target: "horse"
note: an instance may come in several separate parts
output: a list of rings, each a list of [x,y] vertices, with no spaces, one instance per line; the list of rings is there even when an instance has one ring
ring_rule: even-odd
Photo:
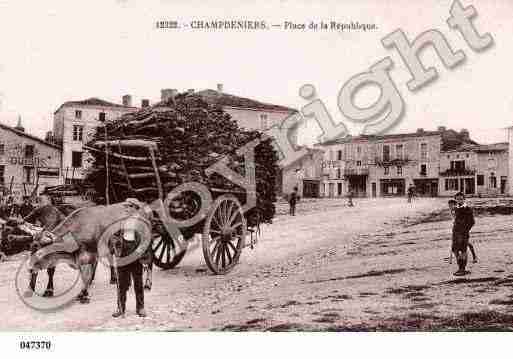
[[[124,202],[110,205],[103,205],[81,208],[73,212],[51,231],[43,231],[37,242],[43,247],[55,243],[63,243],[74,240],[79,246],[71,253],[58,251],[43,255],[40,259],[36,257],[30,267],[32,271],[36,271],[51,267],[60,260],[65,260],[80,271],[84,286],[79,298],[82,303],[89,303],[89,288],[93,278],[83,267],[87,265],[93,265],[93,270],[98,261],[99,241],[106,240],[104,244],[108,248],[113,246],[113,239],[117,233],[124,230],[123,223],[130,218],[138,218],[150,235],[150,243],[146,249],[147,252],[151,250],[151,227],[152,211],[146,211],[143,203],[133,199],[128,199]]]

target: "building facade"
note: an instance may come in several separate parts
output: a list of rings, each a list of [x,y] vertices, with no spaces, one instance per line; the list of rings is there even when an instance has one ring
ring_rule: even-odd
[[[465,128],[458,132],[441,126],[435,131],[426,131],[419,129],[413,133],[350,137],[333,140],[315,146],[325,151],[321,165],[322,169],[320,195],[326,197],[345,197],[351,192],[354,196],[365,197],[377,197],[404,196],[409,186],[413,185],[418,196],[451,196],[461,190],[468,195],[487,195],[506,194],[508,190],[508,144],[480,145],[470,139],[469,132]]]
[[[54,115],[52,137],[54,142],[62,147],[62,182],[70,183],[75,182],[80,182],[85,176],[86,171],[89,166],[91,157],[83,147],[90,139],[96,128],[104,122],[118,118],[124,114],[138,110],[138,108],[131,106],[131,97],[128,95],[123,97],[123,105],[112,103],[96,98],[92,98],[81,101],[70,101],[63,104],[55,111]]]
[[[420,195],[433,196],[438,195],[438,167],[441,142],[441,134],[437,131],[424,131],[420,129],[415,133],[407,134],[395,134],[379,136],[369,136],[349,137],[320,145],[325,150],[323,165],[323,178],[321,186],[323,196],[330,197],[342,197],[347,196],[349,192],[358,197],[403,196],[410,185],[415,185]]]
[[[287,118],[299,112],[295,109],[280,105],[270,104],[247,98],[237,96],[225,93],[222,84],[217,84],[217,90],[207,89],[195,93],[208,103],[218,105],[234,119],[240,127],[249,130],[255,130],[265,132],[275,125],[281,126],[283,121]],[[289,136],[292,143],[297,146],[297,128],[291,128]]]
[[[321,166],[324,153],[322,150],[314,149],[307,149],[307,155],[281,169],[282,173],[281,177],[282,181],[282,193],[287,194],[291,193],[296,186],[300,196],[306,198],[315,198],[320,197],[321,180],[320,182],[322,171]]]
[[[61,157],[61,148],[54,144],[45,141],[37,137],[27,134],[19,121],[17,126],[13,128],[0,123],[0,187],[4,195],[10,193],[19,198],[25,195],[30,195],[35,189],[38,194],[46,187],[59,184],[60,177]]]

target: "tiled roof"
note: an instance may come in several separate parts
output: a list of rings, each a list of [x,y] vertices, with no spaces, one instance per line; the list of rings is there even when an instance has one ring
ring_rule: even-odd
[[[389,140],[395,140],[419,137],[432,136],[441,136],[441,142],[442,140],[441,149],[443,151],[452,151],[464,145],[478,145],[477,143],[469,138],[465,138],[461,133],[451,129],[449,129],[442,131],[427,131],[408,133],[377,135],[362,135],[353,137],[349,135],[345,137],[331,140],[315,145],[318,146],[332,145],[363,141],[367,142]]]
[[[432,136],[437,135],[441,135],[441,131],[422,131],[424,132],[405,133],[397,134],[375,135],[367,135],[353,136],[349,135],[341,138],[331,140],[321,143],[315,145],[331,145],[362,141],[377,141],[393,139],[400,139],[416,137]]]
[[[45,145],[53,147],[58,149],[62,149],[58,145],[48,142],[38,137],[34,136],[1,123],[0,124],[0,129],[2,129],[10,131],[20,136],[22,136],[41,143]]]
[[[508,151],[509,147],[509,143],[507,142],[501,142],[503,143],[498,143],[483,145],[478,145],[476,149],[474,150],[477,152],[487,152],[504,151]]]
[[[138,109],[135,107],[127,106],[110,102],[98,98],[92,97],[94,98],[89,98],[84,100],[76,101],[68,101],[62,104],[55,112],[55,113],[59,111],[60,109],[64,107],[75,106],[91,106],[112,107],[117,108],[134,109]]]
[[[194,93],[202,97],[204,101],[210,104],[214,104],[218,105],[238,108],[251,109],[270,111],[289,112],[297,112],[297,110],[289,107],[260,102],[252,99],[241,97],[210,89],[207,89]]]

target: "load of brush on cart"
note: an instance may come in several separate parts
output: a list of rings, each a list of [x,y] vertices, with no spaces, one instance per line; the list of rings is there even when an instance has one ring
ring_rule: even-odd
[[[262,139],[262,134],[256,131],[249,131],[239,128],[236,122],[218,106],[208,104],[197,95],[184,93],[134,113],[127,114],[116,120],[110,121],[97,128],[89,145],[93,157],[91,169],[86,180],[93,184],[101,202],[109,198],[110,202],[118,202],[132,196],[147,203],[159,198],[159,186],[165,195],[181,184],[191,182],[198,182],[210,189],[215,200],[215,193],[238,193],[237,197],[242,205],[246,200],[246,194],[244,189],[218,173],[207,175],[206,169],[224,157],[228,159],[226,163],[230,169],[244,176],[244,157],[236,154],[236,150],[254,140]],[[256,206],[245,213],[248,227],[255,227],[259,223],[270,223],[274,217],[275,209],[277,176],[279,175],[278,156],[270,139],[264,139],[254,148],[257,201]],[[171,215],[181,220],[193,217],[198,208],[194,193],[185,192],[170,208]],[[116,140],[133,143],[149,141],[156,143],[156,152],[150,156],[146,148],[135,146],[122,148],[111,146],[106,156],[105,147],[96,146],[101,142],[115,143]],[[156,167],[160,179],[153,173]]]

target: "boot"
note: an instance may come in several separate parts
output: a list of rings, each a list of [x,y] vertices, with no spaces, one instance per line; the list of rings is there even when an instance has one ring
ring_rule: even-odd
[[[147,315],[147,314],[144,308],[140,308],[142,309],[138,309],[136,312],[139,317],[146,317]]]
[[[124,318],[125,314],[125,310],[120,308],[118,308],[118,310],[112,314],[112,317],[117,318],[119,317]]]

